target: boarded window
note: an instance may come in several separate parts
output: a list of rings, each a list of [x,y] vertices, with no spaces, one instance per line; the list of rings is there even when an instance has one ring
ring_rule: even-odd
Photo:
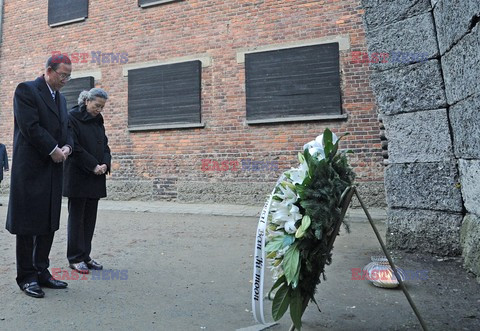
[[[128,123],[129,127],[158,125],[200,123],[201,119],[201,61],[192,61],[151,67],[129,70],[128,75]]]
[[[52,27],[60,25],[65,24],[81,21],[88,17],[88,0],[48,0],[48,24]]]
[[[78,104],[78,98],[80,93],[85,90],[89,90],[94,87],[94,77],[89,76],[89,77],[76,78],[71,80],[61,89],[61,93],[65,96],[67,103],[67,109],[70,110],[74,106]]]
[[[171,2],[182,1],[180,0],[139,0],[138,3],[139,6],[143,8],[153,6]]]
[[[339,48],[338,43],[325,44],[245,54],[247,120],[258,120],[262,119],[273,120],[287,119],[291,117],[312,117],[320,115],[341,115],[341,99],[339,61]]]

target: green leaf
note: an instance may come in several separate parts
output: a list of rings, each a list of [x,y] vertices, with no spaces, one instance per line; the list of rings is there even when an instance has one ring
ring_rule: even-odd
[[[305,232],[308,229],[311,224],[311,218],[307,215],[305,215],[302,219],[301,229],[302,227]]]
[[[340,140],[336,140],[338,141],[333,145],[332,151],[330,153],[329,159],[332,160],[333,160],[334,157],[337,153],[338,149],[338,145]]]
[[[276,293],[272,304],[272,316],[275,321],[278,321],[285,313],[290,303],[290,294],[291,290],[289,286],[287,284],[283,283],[283,284]]]
[[[295,237],[292,235],[285,235],[284,238],[282,248],[286,247],[290,245],[295,241]]]
[[[305,158],[303,154],[299,152],[298,155],[298,157],[299,163],[303,163],[305,160]]]
[[[311,220],[309,216],[307,215],[306,215],[302,218],[302,222],[301,225],[297,230],[295,236],[297,238],[302,238],[310,225],[311,224]]]
[[[301,330],[302,323],[301,320],[303,309],[303,300],[299,289],[293,291],[291,295],[290,308],[290,314],[291,318],[296,330]]]
[[[305,232],[301,227],[299,227],[296,232],[295,234],[295,238],[302,238],[304,236]]]
[[[325,158],[327,158],[328,159],[333,148],[333,136],[331,131],[328,128],[324,130],[323,137],[324,150],[325,154]]]
[[[284,236],[277,236],[267,243],[265,250],[267,253],[270,252],[278,251],[283,246]]]
[[[276,251],[271,251],[270,253],[266,255],[266,258],[271,259],[275,258],[276,254]]]
[[[300,262],[300,253],[298,248],[292,244],[286,252],[283,259],[283,267],[288,285],[293,282],[297,279],[298,280],[300,265],[299,260]]]
[[[281,277],[277,279],[277,280],[274,284],[270,290],[268,294],[268,299],[271,300],[271,294],[277,287],[286,282],[286,280],[285,275],[282,275]]]

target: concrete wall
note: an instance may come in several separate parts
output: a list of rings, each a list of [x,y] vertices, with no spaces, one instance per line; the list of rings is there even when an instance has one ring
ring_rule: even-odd
[[[362,4],[365,9],[364,21],[369,52],[382,52],[391,53],[395,51],[426,54],[424,59],[391,63],[372,64],[371,84],[377,99],[377,103],[385,128],[388,141],[388,165],[385,172],[385,185],[388,207],[388,224],[387,241],[390,247],[411,250],[420,250],[442,255],[464,255],[466,268],[480,276],[480,150],[480,69],[480,2],[476,0],[403,0],[397,1],[363,0]]]

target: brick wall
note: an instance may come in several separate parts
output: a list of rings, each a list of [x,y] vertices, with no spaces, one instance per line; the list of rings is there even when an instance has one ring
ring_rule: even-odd
[[[47,24],[47,1],[7,0],[4,5],[3,40],[0,49],[0,136],[11,154],[13,129],[12,98],[17,83],[41,75],[46,58],[54,51],[88,53],[94,51],[128,53],[128,64],[161,61],[198,54],[208,54],[212,61],[211,65],[202,69],[202,118],[205,128],[160,130],[133,132],[127,131],[127,78],[122,75],[123,65],[118,63],[78,63],[73,65],[73,73],[92,71],[97,72],[96,86],[104,88],[110,95],[104,115],[114,161],[112,175],[108,180],[110,197],[121,199],[176,199],[182,201],[225,201],[242,203],[257,203],[262,201],[281,171],[296,165],[296,155],[305,143],[313,139],[327,127],[338,134],[350,132],[341,147],[352,149],[355,153],[351,158],[358,180],[372,204],[383,204],[383,169],[378,121],[373,96],[368,83],[368,64],[351,64],[349,52],[366,50],[360,1],[312,1],[290,0],[247,1],[233,0],[226,1],[192,0],[175,2],[144,9],[139,8],[136,1],[89,1],[88,18],[82,22],[51,28]],[[272,45],[283,45],[336,36],[348,36],[350,49],[341,50],[342,103],[348,120],[319,121],[257,125],[246,125],[244,63],[237,63],[236,54],[242,50]],[[278,162],[279,171],[201,171],[201,160],[207,158],[219,161],[247,159]]]

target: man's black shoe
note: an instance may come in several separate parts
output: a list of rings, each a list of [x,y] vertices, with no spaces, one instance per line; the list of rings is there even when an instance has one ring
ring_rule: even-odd
[[[26,295],[37,298],[43,298],[45,294],[42,290],[37,282],[30,282],[32,283],[27,283],[23,284],[22,289],[25,293]]]
[[[40,284],[41,286],[54,289],[62,289],[67,287],[69,285],[65,282],[57,280],[52,277],[51,277],[46,280],[48,281],[40,282]]]

